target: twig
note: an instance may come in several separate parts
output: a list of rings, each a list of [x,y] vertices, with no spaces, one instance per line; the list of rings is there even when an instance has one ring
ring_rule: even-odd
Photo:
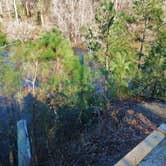
[[[10,43],[0,47],[0,49],[5,48],[9,46],[15,45],[19,43],[18,42],[16,43]]]

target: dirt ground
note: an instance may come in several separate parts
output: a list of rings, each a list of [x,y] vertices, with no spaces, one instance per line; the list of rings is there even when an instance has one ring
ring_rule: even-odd
[[[105,166],[109,166],[113,165],[125,155],[130,151],[148,135],[157,127],[161,124],[166,122],[166,102],[150,101],[143,102],[127,101],[117,101],[112,103],[111,110],[107,112],[107,116],[102,115],[102,117],[100,118],[98,126],[96,126],[90,131],[83,136],[81,145],[80,145],[79,151],[68,154],[65,159],[67,164],[70,165],[82,166],[82,165]],[[166,154],[165,149],[166,145],[166,141],[161,143],[160,148],[155,151],[152,155],[153,156],[149,155],[150,159],[157,155],[159,159],[158,163],[162,163],[166,161]],[[0,119],[2,123],[4,119],[3,125],[6,124],[7,111],[2,109],[0,113]],[[0,143],[1,153],[6,154],[2,150],[4,145],[6,151],[6,142],[2,142],[8,139],[0,137]],[[147,166],[147,160],[145,159],[141,166]],[[154,159],[151,163],[156,163]],[[157,164],[154,166],[162,166]],[[73,146],[76,144],[73,142]],[[4,156],[5,158],[9,156]]]

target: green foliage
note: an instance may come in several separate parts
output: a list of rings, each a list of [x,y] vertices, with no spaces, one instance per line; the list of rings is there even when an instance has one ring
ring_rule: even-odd
[[[166,99],[166,29],[163,23],[163,12],[159,0],[134,0],[133,10],[128,15],[124,12],[116,12],[113,4],[111,0],[102,0],[98,7],[97,5],[95,19],[97,24],[90,26],[87,30],[86,42],[90,52],[82,51],[80,55],[75,55],[69,40],[64,37],[57,29],[45,33],[36,40],[31,40],[24,43],[19,43],[16,47],[16,51],[13,56],[6,57],[0,56],[0,96],[16,96],[20,91],[27,96],[26,100],[29,100],[28,106],[25,106],[22,110],[26,112],[26,116],[32,118],[33,122],[29,124],[34,139],[32,143],[37,143],[37,156],[40,152],[40,145],[46,150],[47,155],[53,155],[56,163],[55,165],[66,165],[62,162],[71,157],[72,153],[76,155],[74,149],[80,150],[79,146],[73,146],[72,142],[80,139],[79,145],[81,144],[83,133],[95,126],[96,122],[100,121],[104,112],[110,109],[109,102],[113,99],[123,99],[132,95],[137,96],[151,97],[159,99]],[[2,47],[8,43],[4,34],[0,33],[0,46]],[[24,82],[28,82],[29,87],[33,84],[35,88],[35,93],[27,95],[28,93],[33,91],[28,88],[24,88]],[[38,6],[37,10],[41,10],[43,6]]]
[[[39,39],[39,47],[41,47],[43,52],[42,54],[44,58],[48,59],[47,60],[60,58],[63,59],[64,59],[66,55],[68,56],[72,56],[73,54],[73,52],[70,45],[69,41],[68,41],[62,37],[61,33],[57,30],[55,28],[52,32],[48,32]]]
[[[12,57],[3,57],[2,53],[9,54],[6,52],[7,48],[5,47],[4,46],[8,44],[7,37],[6,39],[6,34],[0,32],[0,65],[0,95],[2,95],[12,97],[20,90],[20,82],[21,84],[20,77],[21,73],[18,71],[16,69],[11,58]]]
[[[128,84],[130,81],[134,76],[136,72],[136,62],[135,49],[134,51],[131,44],[132,38],[132,37],[126,25],[126,23],[124,17],[120,14],[116,19],[113,26],[112,26],[110,38],[110,43],[111,45],[109,50],[111,58],[109,66],[110,66],[110,71],[111,73],[110,78],[111,80],[110,87],[113,92],[115,90],[117,96],[122,97],[129,95],[126,93],[128,90]],[[112,85],[113,83],[113,87],[112,89],[111,87]]]
[[[7,44],[6,34],[5,34],[1,32],[0,33],[0,47],[1,47]]]
[[[145,41],[149,40],[153,40],[157,31],[163,22],[164,15],[163,14],[162,4],[160,0],[134,0],[133,3],[134,3],[133,7],[133,11],[131,15],[136,21],[135,23],[136,27],[135,36],[137,41],[143,44],[144,49],[137,51],[142,55],[146,53],[147,48],[150,48],[150,43]],[[150,37],[149,37],[148,33],[151,33]],[[150,38],[152,39],[149,39]]]
[[[68,40],[64,38],[58,30],[55,29],[50,32],[48,32],[40,37],[37,41],[30,41],[26,43],[21,44],[16,51],[16,56],[14,57],[17,64],[20,64],[20,68],[24,69],[25,76],[28,75],[27,70],[30,76],[28,77],[33,77],[35,70],[35,66],[36,62],[38,64],[37,75],[37,79],[40,83],[40,87],[37,89],[41,92],[47,92],[47,90],[51,88],[55,90],[57,86],[60,91],[63,89],[63,85],[66,82],[79,81],[80,79],[80,75],[79,73],[81,69],[81,65],[79,61],[78,57],[75,56]]]
[[[127,23],[132,24],[132,23],[136,23],[136,21],[135,17],[124,12],[120,12],[120,16],[123,17],[125,18],[123,19],[125,19]]]
[[[110,1],[102,0],[100,3],[100,7],[99,5],[96,9],[96,13],[95,18],[97,25],[97,27],[93,27],[88,29],[87,31],[88,35],[87,34],[86,39],[88,43],[88,47],[93,51],[98,51],[101,47],[105,47],[108,39],[109,33],[109,32],[114,21],[115,16],[115,12],[113,3]]]
[[[20,90],[21,84],[20,86],[21,82],[20,77],[21,73],[14,68],[12,62],[11,64],[9,59],[8,62],[7,62],[5,58],[2,58],[2,60],[0,60],[0,87],[1,95],[15,96],[14,95]]]
[[[128,29],[127,24],[128,20],[130,19],[134,21],[134,18],[129,18],[124,12],[119,14],[115,12],[113,5],[110,1],[103,2],[105,3],[101,3],[101,7],[98,12],[96,17],[96,21],[98,26],[98,35],[94,36],[92,31],[90,31],[90,35],[91,39],[88,46],[93,50],[95,55],[97,56],[93,57],[101,64],[101,68],[102,74],[104,74],[108,76],[108,86],[107,84],[108,89],[107,90],[109,94],[113,97],[114,96],[122,97],[127,95],[126,92],[128,88],[128,84],[133,77],[136,72],[136,60],[135,51],[132,47],[131,42],[132,44],[132,36]]]
[[[96,13],[96,20],[99,24],[99,29],[100,29],[102,34],[105,35],[102,37],[106,38],[107,37],[106,35],[108,34],[112,24],[113,24],[114,20],[115,13],[114,9],[114,6],[112,2],[110,1],[105,1],[101,2],[100,10],[99,8],[97,15]]]
[[[135,91],[136,93],[146,97],[151,97],[156,98],[165,99],[166,95],[166,88],[165,90],[166,84],[166,31],[165,29],[161,29],[158,34],[158,36],[156,40],[153,44],[151,49],[145,61],[144,65],[141,70],[142,74],[141,77],[138,77],[137,80],[138,81],[136,85],[137,90]]]
[[[144,0],[138,0],[134,1],[134,9],[133,16],[136,18],[137,22],[136,24],[135,41],[136,42],[140,43],[140,48],[138,48],[138,52],[137,54],[139,58],[139,69],[137,72],[136,78],[134,79],[133,80],[132,86],[135,88],[132,89],[134,95],[139,95],[147,97],[163,98],[165,95],[165,66],[164,68],[165,60],[165,43],[164,39],[165,35],[164,29],[165,25],[163,23],[163,19],[164,17],[162,7],[162,2],[158,0],[142,1]]]

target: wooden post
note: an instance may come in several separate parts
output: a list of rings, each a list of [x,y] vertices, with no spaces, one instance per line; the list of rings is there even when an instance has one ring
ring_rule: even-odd
[[[134,166],[138,165],[140,161],[142,161],[145,157],[147,155],[165,138],[166,132],[166,124],[162,124],[161,126],[154,131],[140,143],[131,151],[118,162],[113,166]]]
[[[21,120],[17,122],[17,138],[18,154],[18,166],[28,166],[30,165],[31,157],[30,144],[28,132],[27,128],[27,124],[26,120]]]

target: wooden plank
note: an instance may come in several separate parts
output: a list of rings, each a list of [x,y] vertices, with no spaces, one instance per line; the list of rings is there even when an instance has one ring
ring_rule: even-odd
[[[131,151],[118,162],[114,165],[117,166],[133,166],[138,165],[140,161],[144,159],[146,155],[150,153],[153,149],[155,147],[165,138],[166,132],[166,124],[162,124],[158,129],[154,131],[140,143]]]
[[[30,145],[28,132],[27,128],[27,124],[26,120],[21,120],[17,122],[17,138],[18,154],[18,166],[28,166],[30,165],[31,157]]]

